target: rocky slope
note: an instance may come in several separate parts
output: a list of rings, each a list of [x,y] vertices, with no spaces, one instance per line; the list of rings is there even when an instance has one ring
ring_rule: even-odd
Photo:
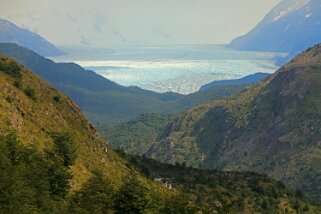
[[[294,188],[301,190],[308,196],[316,200],[321,201],[321,106],[321,45],[317,45],[298,56],[288,64],[284,66],[274,74],[269,76],[265,80],[237,96],[231,99],[216,101],[191,109],[167,126],[159,143],[154,145],[147,153],[150,156],[169,163],[184,162],[188,165],[205,168],[230,170],[253,171],[268,174],[274,178],[283,180]]]

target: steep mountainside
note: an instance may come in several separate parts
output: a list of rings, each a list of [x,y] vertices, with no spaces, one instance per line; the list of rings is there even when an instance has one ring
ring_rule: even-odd
[[[142,155],[146,153],[153,143],[158,141],[160,136],[166,127],[170,122],[172,117],[170,115],[148,114],[142,114],[136,118],[122,123],[104,126],[98,126],[96,127],[99,133],[109,142],[112,147],[116,149],[120,149],[127,153],[131,154],[135,154]]]
[[[265,17],[255,28],[245,35],[235,39],[228,46],[232,48],[244,50],[288,52],[292,57],[304,50],[321,42],[321,4],[319,0],[283,0],[268,14]]]
[[[163,139],[152,147],[147,153],[150,156],[169,163],[184,162],[189,165],[217,169],[249,171],[249,170],[267,174],[277,179],[281,179],[293,187],[303,191],[307,196],[321,202],[321,86],[321,44],[300,55],[262,82],[237,96],[231,99],[217,101],[191,109],[169,125],[163,135]]]
[[[56,90],[48,86],[44,81],[25,69],[20,67],[12,60],[1,56],[0,61],[0,71],[12,71],[20,74],[15,76],[11,76],[4,72],[0,72],[0,116],[1,120],[0,131],[1,135],[14,131],[17,135],[20,141],[27,146],[31,146],[41,151],[45,148],[52,148],[52,143],[55,135],[66,134],[71,135],[76,143],[79,157],[71,168],[74,174],[73,187],[76,189],[91,176],[93,171],[97,170],[101,171],[108,176],[111,176],[115,182],[119,182],[115,178],[120,178],[128,171],[125,166],[125,162],[115,154],[87,121],[76,104],[67,97]],[[108,154],[104,151],[108,149]]]
[[[137,87],[124,87],[102,77],[91,71],[86,70],[74,63],[55,63],[48,59],[44,58],[29,50],[13,44],[0,44],[0,53],[15,58],[18,62],[22,64],[27,68],[33,71],[43,78],[54,87],[60,90],[72,98],[79,106],[92,123],[97,123],[106,124],[130,119],[144,113],[177,113],[198,104],[203,103],[209,100],[229,96],[242,90],[245,86],[224,86],[212,89],[205,92],[192,94],[187,96],[171,93],[167,93],[161,94],[141,89]]]
[[[154,170],[158,163],[148,161],[144,161],[144,171],[142,165],[134,165],[119,157],[114,151],[110,149],[84,117],[77,106],[68,98],[48,85],[42,80],[12,60],[0,55],[0,166],[0,213],[80,213],[85,214],[93,213],[97,214],[110,213],[173,213],[190,214],[199,213],[251,213],[255,212],[266,213],[274,213],[287,212],[298,213],[304,210],[311,213],[317,213],[320,208],[310,204],[305,200],[291,193],[280,183],[263,176],[251,173],[201,171],[190,169],[186,171],[181,165],[177,171],[169,166],[160,165],[160,169],[166,174]],[[183,175],[180,179],[175,179],[175,189],[171,190],[166,189],[163,184],[158,184],[146,179],[139,175],[136,169],[146,173],[149,169],[153,172],[153,176],[167,176],[175,171]],[[203,188],[210,194],[205,196]]]
[[[3,43],[14,43],[27,48],[34,51],[39,54],[43,56],[55,56],[63,54],[63,53],[52,44],[37,34],[25,29],[20,28],[8,21],[3,19],[0,19],[0,42]]]

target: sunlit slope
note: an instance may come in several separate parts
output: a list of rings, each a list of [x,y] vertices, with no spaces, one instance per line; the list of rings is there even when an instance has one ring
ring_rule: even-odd
[[[22,143],[36,148],[40,150],[51,147],[54,134],[61,134],[66,133],[70,134],[74,137],[77,147],[78,158],[72,168],[74,174],[73,187],[78,188],[86,180],[90,177],[93,171],[98,170],[103,172],[115,182],[123,176],[127,170],[122,159],[118,158],[105,142],[97,133],[93,127],[85,118],[76,104],[67,97],[51,87],[41,79],[17,64],[12,60],[0,55],[0,69],[1,71],[11,69],[15,72],[19,73],[19,76],[12,76],[0,71],[0,117],[1,118],[0,133],[5,134],[10,131],[14,130]]]
[[[188,111],[169,125],[163,135],[164,137],[147,152],[148,155],[170,163],[185,162],[189,165],[200,167],[231,170],[254,171],[267,174],[275,178],[283,180],[294,188],[301,190],[310,197],[321,202],[321,163],[321,75],[321,44],[300,55],[262,82],[237,96],[231,99],[216,101],[192,109]]]

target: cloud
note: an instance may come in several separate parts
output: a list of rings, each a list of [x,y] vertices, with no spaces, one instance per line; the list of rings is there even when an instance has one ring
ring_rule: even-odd
[[[100,46],[114,44],[133,44],[137,43],[144,44],[169,44],[224,43],[228,42],[235,37],[245,33],[261,20],[265,15],[279,0],[244,0],[240,1],[232,0],[122,0],[57,0],[53,1],[35,0],[22,1],[20,0],[0,0],[1,4],[0,13],[2,18],[7,18],[20,26],[22,25],[27,26],[31,29],[38,29],[47,38],[57,44],[88,44]]]
[[[90,46],[91,44],[91,43],[90,39],[85,36],[82,34],[81,37],[80,44],[87,46]]]

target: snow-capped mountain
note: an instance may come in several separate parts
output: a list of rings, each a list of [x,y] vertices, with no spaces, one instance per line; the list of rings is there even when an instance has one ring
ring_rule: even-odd
[[[0,19],[0,43],[14,43],[27,48],[34,51],[39,54],[43,56],[55,56],[63,54],[64,53],[59,50],[55,47],[55,46],[39,35],[28,30],[20,28],[14,24],[6,20],[2,19]]]
[[[283,0],[268,14],[265,17],[255,28],[245,35],[233,40],[228,46],[232,48],[244,50],[267,51],[289,52],[292,55],[302,51],[307,48],[321,42],[321,0]]]
[[[311,0],[284,0],[267,15],[266,20],[271,21],[269,22],[274,22],[300,9],[307,5],[310,1]]]

